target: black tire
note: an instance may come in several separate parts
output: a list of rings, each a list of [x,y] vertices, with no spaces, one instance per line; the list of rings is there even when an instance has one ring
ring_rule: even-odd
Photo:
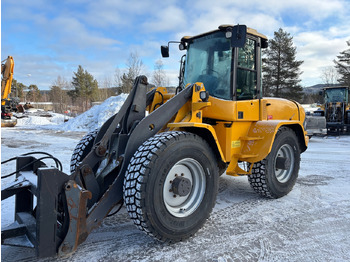
[[[251,186],[256,192],[262,196],[269,198],[279,198],[284,196],[290,192],[295,185],[299,170],[300,164],[300,149],[297,137],[292,129],[285,127],[281,127],[277,133],[271,151],[267,157],[263,160],[254,164],[252,170],[252,174],[247,177]]]
[[[80,162],[84,159],[91,150],[94,143],[94,141],[99,131],[99,128],[95,130],[90,132],[84,136],[76,146],[71,157],[70,166],[70,171],[71,173],[75,171],[79,163]]]
[[[97,135],[99,130],[97,129],[90,132],[83,137],[76,146],[71,157],[70,166],[70,171],[71,173],[75,171],[78,165],[85,157],[90,151],[94,143],[94,141]],[[57,230],[57,233],[60,238],[64,238],[68,230],[69,224],[68,222],[69,218],[67,204],[65,199],[65,195],[63,192],[59,194],[58,201],[58,216],[59,226]]]
[[[138,228],[160,240],[168,242],[176,242],[190,237],[200,229],[210,214],[215,203],[218,187],[218,169],[215,156],[207,143],[200,137],[194,134],[185,132],[164,132],[149,139],[139,147],[130,162],[124,181],[124,201],[129,214]],[[183,185],[175,189],[178,182]],[[185,190],[184,194],[181,195],[181,190]]]

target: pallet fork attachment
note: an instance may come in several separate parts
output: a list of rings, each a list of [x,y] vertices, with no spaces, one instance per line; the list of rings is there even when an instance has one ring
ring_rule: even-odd
[[[135,79],[133,88],[119,112],[115,115],[102,126],[92,149],[88,155],[80,162],[75,172],[69,175],[62,172],[55,168],[49,168],[42,162],[36,162],[34,157],[25,156],[17,158],[17,168],[16,181],[2,189],[2,200],[14,195],[16,200],[15,213],[15,223],[2,230],[2,243],[6,244],[6,239],[26,235],[35,248],[37,256],[42,258],[56,255],[63,256],[74,252],[80,243],[84,242],[93,229],[97,228],[114,207],[123,201],[123,184],[124,176],[130,160],[137,149],[142,143],[162,129],[176,113],[192,96],[193,86],[189,86],[147,116],[145,116],[146,107],[152,102],[155,92],[155,88],[146,94],[146,90],[149,86],[146,76],[140,76]],[[106,177],[107,185],[99,183],[98,177]],[[36,197],[36,206],[34,205]]]
[[[56,249],[61,241],[57,230],[59,227],[57,219],[57,212],[56,208],[58,203],[59,190],[67,180],[68,176],[55,168],[45,168],[43,162],[28,166],[29,163],[35,161],[35,157],[28,156],[17,158],[17,169],[27,166],[28,167],[17,174],[17,178],[15,182],[11,183],[2,189],[1,196],[2,200],[15,195],[15,222],[1,231],[2,245],[6,239],[25,235],[35,248],[38,257],[44,257],[56,255]],[[36,205],[34,209],[34,198],[36,198]]]

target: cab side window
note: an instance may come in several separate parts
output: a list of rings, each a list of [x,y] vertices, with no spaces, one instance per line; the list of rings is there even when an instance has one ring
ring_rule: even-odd
[[[256,57],[256,41],[251,39],[247,39],[244,48],[239,48],[238,53],[238,62],[237,75],[236,90],[236,94],[237,100],[242,100],[257,99],[257,80]]]

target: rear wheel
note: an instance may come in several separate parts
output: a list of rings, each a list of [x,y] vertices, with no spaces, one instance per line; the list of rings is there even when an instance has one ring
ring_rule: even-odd
[[[300,152],[298,140],[294,131],[286,127],[281,127],[277,133],[271,151],[267,157],[261,161],[253,164],[252,174],[247,177],[251,186],[256,192],[265,197],[272,198],[279,198],[289,193],[295,184],[298,175],[300,163]]]
[[[219,177],[216,159],[209,146],[204,140],[195,134],[184,132],[165,132],[149,139],[137,150],[130,162],[124,182],[124,196],[125,204],[130,216],[139,229],[161,240],[171,242],[179,241],[189,237],[199,230],[208,217],[215,203]]]

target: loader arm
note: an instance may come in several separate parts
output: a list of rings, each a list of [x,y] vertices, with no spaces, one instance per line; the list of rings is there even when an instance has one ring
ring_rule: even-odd
[[[98,227],[114,206],[123,199],[123,187],[124,175],[125,173],[131,158],[139,146],[149,138],[155,135],[191,97],[192,93],[192,86],[190,86],[177,95],[146,117],[140,121],[138,125],[128,135],[127,141],[124,153],[124,156],[120,156],[121,162],[119,172],[116,178],[98,202],[90,211],[86,221],[86,232],[89,234],[93,229]],[[86,215],[82,213],[82,218]],[[116,148],[112,148],[113,151]]]
[[[148,86],[147,77],[141,76],[136,78],[133,88],[127,99],[118,113],[107,121],[100,130],[94,145],[89,154],[81,161],[73,174],[67,175],[55,168],[47,168],[41,161],[39,165],[29,165],[36,160],[32,157],[20,157],[17,161],[17,170],[25,169],[16,173],[21,182],[15,185],[11,185],[2,189],[2,195],[9,197],[16,194],[17,202],[26,201],[27,204],[16,207],[16,224],[2,231],[2,240],[20,235],[26,234],[36,248],[37,257],[44,257],[53,256],[57,253],[61,255],[66,255],[76,250],[77,246],[85,241],[89,233],[100,225],[103,219],[110,213],[111,209],[123,200],[123,184],[125,173],[131,158],[137,149],[142,143],[162,129],[177,112],[192,96],[193,86],[189,86],[152,112],[148,116],[144,116],[146,108],[153,100],[155,89],[145,94]],[[34,195],[37,199],[37,207],[33,208],[33,201]]]

